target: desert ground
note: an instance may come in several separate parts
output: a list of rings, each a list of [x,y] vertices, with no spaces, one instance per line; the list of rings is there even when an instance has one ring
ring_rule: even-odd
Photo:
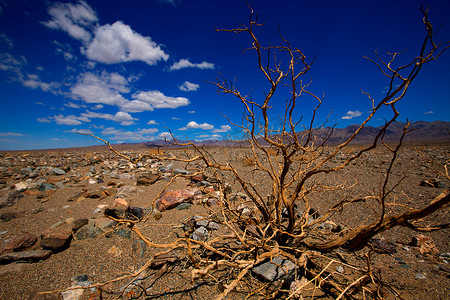
[[[230,230],[223,222],[219,192],[213,189],[216,182],[205,177],[194,181],[192,177],[201,167],[200,163],[185,163],[168,159],[172,157],[187,157],[193,154],[192,149],[162,149],[165,160],[145,158],[135,165],[105,149],[69,149],[56,151],[0,152],[0,299],[215,299],[239,273],[236,269],[224,267],[202,278],[192,279],[192,271],[195,267],[185,249],[178,248],[154,260],[154,255],[167,248],[151,247],[135,232],[136,227],[146,240],[156,244],[169,244],[186,235],[186,225],[194,216],[197,220],[206,220],[203,241],[229,234]],[[384,284],[371,285],[372,293],[377,286],[376,298],[395,299],[450,299],[450,241],[448,229],[429,232],[417,232],[404,227],[396,227],[376,235],[371,245],[354,252],[339,249],[315,259],[315,263],[327,268],[325,281],[334,280],[348,286],[358,278],[357,269],[367,270],[367,259],[370,258],[371,273]],[[404,146],[391,172],[389,186],[395,186],[388,212],[394,214],[408,207],[419,208],[425,206],[449,187],[450,183],[439,174],[450,157],[450,145]],[[341,171],[318,177],[316,183],[344,186],[340,189],[311,195],[311,207],[321,215],[340,199],[351,199],[379,193],[391,156],[389,150],[382,148],[364,156]],[[244,156],[250,149],[235,147],[215,147],[207,150],[217,161],[232,164],[243,176],[256,183],[263,193],[270,194],[271,182]],[[228,294],[227,299],[263,299],[282,286],[279,282],[265,280],[252,271]],[[376,204],[356,203],[345,207],[331,217],[332,224],[345,228],[351,228],[375,220],[377,215]],[[189,189],[194,195],[178,206],[158,212],[152,208],[163,189],[176,191]],[[124,199],[126,204],[136,209],[139,222],[118,222],[108,217],[112,208],[120,206],[116,198]],[[234,206],[254,210],[251,202],[247,201],[241,187],[230,174],[224,174]],[[334,299],[322,290],[318,282],[312,281],[301,294],[293,295],[291,299]],[[419,222],[424,225],[449,224],[448,206]],[[119,152],[132,157],[142,154],[156,154],[154,149],[124,150]],[[374,295],[360,289],[358,293],[344,295],[350,299],[372,299]],[[338,165],[359,146],[353,146],[328,163]],[[287,275],[301,278],[301,269],[295,269]],[[273,294],[286,299],[289,292]]]

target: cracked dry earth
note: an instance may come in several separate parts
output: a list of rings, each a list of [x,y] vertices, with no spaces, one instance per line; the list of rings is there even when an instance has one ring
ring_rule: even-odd
[[[220,222],[220,211],[212,189],[199,188],[197,201],[159,213],[151,210],[152,202],[176,173],[190,172],[199,165],[188,165],[168,160],[160,161],[148,159],[135,166],[107,151],[70,150],[54,152],[6,152],[0,153],[0,258],[0,299],[214,299],[231,280],[232,271],[225,269],[221,271],[223,280],[191,281],[192,264],[183,250],[176,250],[158,262],[146,265],[150,258],[162,249],[150,248],[134,233],[125,226],[118,226],[104,215],[106,209],[112,208],[117,197],[124,198],[133,207],[142,208],[146,221],[136,224],[143,236],[156,243],[167,244],[183,236],[183,224],[195,216],[204,218],[219,224],[209,238],[227,234],[226,228]],[[370,255],[372,272],[381,278],[386,285],[378,290],[379,298],[396,299],[449,299],[450,242],[448,229],[426,233],[420,238],[417,233],[405,228],[395,228],[375,236],[373,247],[387,247],[388,251],[375,251]],[[436,171],[450,158],[450,145],[434,145],[421,147],[424,158],[412,147],[403,147],[392,173],[392,185],[406,175],[394,193],[395,204],[389,207],[389,211],[400,212],[404,206],[422,207],[450,186],[444,178],[437,178]],[[390,157],[386,150],[376,150],[339,173],[317,178],[321,184],[344,184],[353,188],[311,195],[312,207],[321,214],[340,199],[364,196],[378,191]],[[271,186],[266,175],[254,171],[254,167],[243,158],[248,149],[236,148],[211,148],[210,152],[218,161],[230,163],[268,194]],[[47,259],[1,259],[10,252],[17,253],[42,249],[42,236],[46,231],[70,227],[73,238],[60,249],[52,251]],[[367,247],[355,253],[338,250],[329,257],[344,257],[349,265],[333,263],[328,270],[330,278],[350,283],[355,279],[350,266],[366,267],[364,254],[368,252]],[[373,206],[360,203],[345,209],[332,217],[333,223],[348,228],[373,220]],[[248,298],[260,300],[271,285],[250,273],[226,299],[245,299],[251,290],[258,290]],[[5,250],[13,239],[25,232],[37,237],[37,242],[26,249]],[[448,208],[420,221],[425,225],[449,223]],[[311,284],[303,293],[304,299],[333,299]],[[169,189],[174,190],[186,189],[192,183],[188,176],[175,179]],[[78,232],[83,227],[100,228],[101,232],[89,237]],[[353,147],[337,157],[329,165],[338,164],[358,147]],[[157,182],[139,181],[143,174],[159,174]],[[165,149],[165,155],[185,156],[187,150]],[[234,194],[242,192],[236,182],[226,175]],[[130,150],[122,152],[133,156],[149,150]],[[90,288],[66,290],[72,286],[82,286]],[[144,266],[144,270],[137,278],[129,276],[137,273]],[[425,240],[428,249],[421,247],[420,240]],[[319,259],[315,263],[326,265],[328,261]],[[124,279],[97,286],[120,277]],[[250,208],[250,203],[241,201]]]

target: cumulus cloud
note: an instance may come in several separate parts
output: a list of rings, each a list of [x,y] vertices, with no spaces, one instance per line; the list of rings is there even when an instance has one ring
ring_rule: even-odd
[[[51,123],[51,120],[48,118],[42,117],[44,118],[37,118],[37,121],[41,123]]]
[[[222,133],[227,132],[231,130],[231,126],[227,125],[223,125],[218,129],[214,129],[213,132],[216,133]]]
[[[169,70],[171,71],[178,70],[185,68],[190,68],[209,69],[214,69],[215,67],[213,63],[209,63],[205,61],[204,61],[200,63],[193,63],[191,62],[187,59],[180,59],[179,61],[170,66]]]
[[[188,81],[185,81],[181,86],[180,84],[179,89],[183,91],[188,91],[186,92],[194,91],[198,90],[200,86],[199,84],[192,83]]]
[[[48,9],[48,13],[51,17],[51,20],[42,23],[49,28],[62,30],[68,33],[72,37],[87,43],[91,38],[91,32],[98,19],[96,12],[84,1],[80,1],[76,4],[56,2]]]
[[[155,128],[139,129],[141,130],[133,131],[126,131],[122,129],[117,129],[113,127],[107,127],[109,128],[105,128],[102,132],[103,135],[108,136],[113,140],[120,141],[143,141],[154,140],[155,138],[154,134],[156,134],[159,130]]]
[[[142,91],[137,93],[132,96],[135,100],[128,102],[121,106],[122,110],[131,112],[148,111],[153,111],[154,109],[169,108],[175,109],[176,108],[189,105],[190,103],[188,99],[183,97],[175,97],[165,96],[162,92],[158,91]]]
[[[91,72],[87,72],[82,74],[78,81],[70,90],[73,98],[85,101],[87,103],[98,103],[102,104],[115,105],[120,106],[128,101],[120,94],[129,92],[128,82],[126,78],[117,73],[110,73],[104,72],[100,75],[97,75]]]
[[[197,122],[193,121],[190,121],[186,126],[179,129],[179,130],[183,130],[196,129],[210,130],[214,128],[214,126],[210,124],[207,123],[199,124]]]
[[[75,125],[79,125],[83,123],[74,115],[63,116],[62,114],[59,115],[55,115],[53,118],[53,119],[57,124],[62,125],[70,125],[74,126]]]
[[[358,111],[360,110],[356,110],[354,111],[348,111],[341,119],[347,120],[352,119],[356,117],[358,117],[362,115],[362,112]]]
[[[133,61],[143,61],[150,65],[154,65],[161,60],[167,61],[169,55],[164,52],[158,44],[152,41],[150,37],[145,37],[133,31],[128,25],[124,24],[120,21],[117,21],[111,25],[107,24],[99,27],[95,30],[95,35],[92,41],[89,43],[84,51],[87,57],[92,60],[103,63],[110,64]]]
[[[138,119],[132,117],[129,113],[121,111],[117,112],[115,115],[104,113],[100,113],[88,111],[80,115],[79,119],[84,118],[85,120],[89,120],[93,118],[98,118],[118,122],[122,125],[126,126],[134,124],[134,121]]]
[[[157,125],[158,123],[154,120],[150,120],[146,123],[149,125]]]

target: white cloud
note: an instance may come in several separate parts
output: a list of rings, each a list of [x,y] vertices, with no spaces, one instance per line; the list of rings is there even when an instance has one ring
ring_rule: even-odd
[[[23,87],[24,86],[33,89],[39,88],[42,90],[47,92],[52,91],[54,92],[56,88],[60,86],[57,82],[46,83],[40,80],[39,76],[35,74],[29,74],[28,76],[27,74],[27,79],[22,80]]]
[[[190,91],[195,91],[199,89],[200,85],[198,84],[192,83],[188,81],[185,81],[179,88],[180,90],[189,92]]]
[[[43,22],[44,25],[52,29],[59,29],[66,32],[75,39],[87,42],[91,39],[91,33],[90,33],[98,19],[96,12],[84,1],[81,1],[76,4],[64,3],[59,2],[52,5],[48,10],[49,15],[51,16],[51,20],[47,22]]]
[[[82,106],[69,101],[69,102],[64,104],[64,106],[72,108],[76,108],[77,109],[82,107]]]
[[[51,123],[51,120],[47,118],[43,117],[44,118],[37,118],[37,121],[43,123]]]
[[[94,132],[92,130],[88,129],[79,129],[75,128],[69,131],[65,131],[67,132],[74,133],[89,134],[93,134]]]
[[[13,41],[6,35],[2,33],[1,35],[0,33],[0,46],[5,48],[8,49],[12,49],[14,46]]]
[[[138,119],[132,117],[129,113],[120,111],[118,112],[114,115],[110,114],[87,111],[86,113],[81,113],[81,118],[79,117],[78,119],[84,118],[89,121],[92,118],[98,118],[108,120],[110,120],[121,123],[121,125],[127,126],[130,125],[134,124],[134,121]]]
[[[423,114],[433,114],[436,112],[432,111],[428,111]]]
[[[146,108],[145,110],[153,111],[153,109],[170,108],[174,109],[182,106],[186,106],[190,104],[189,99],[182,97],[173,97],[165,96],[162,92],[158,91],[149,91],[145,92],[141,91],[133,95],[133,98],[136,99],[129,104],[126,104],[121,108],[125,111],[137,112],[136,110],[138,106],[142,106],[142,109]],[[135,110],[128,110],[130,107]],[[148,106],[141,103],[143,103],[150,105]],[[139,102],[133,102],[138,100]],[[143,109],[139,111],[144,111]]]
[[[361,116],[362,114],[363,113],[358,110],[354,110],[356,111],[348,111],[345,116],[344,115],[341,119],[349,120],[350,119]]]
[[[73,115],[64,116],[61,114],[59,115],[55,115],[53,118],[56,123],[60,125],[70,125],[74,126],[75,125],[79,125],[83,123],[75,116]]]
[[[197,112],[193,110],[192,111],[188,111],[188,113],[193,114],[195,114]]]
[[[104,106],[102,104],[98,104],[96,105],[91,109],[93,109],[98,110],[103,108]]]
[[[171,120],[181,120],[181,118],[177,117],[172,117]]]
[[[212,125],[207,123],[199,124],[197,122],[193,121],[190,121],[186,126],[179,129],[180,130],[198,129],[209,130],[213,129],[215,127]]]
[[[146,123],[149,125],[155,125],[160,124],[158,123],[154,120],[150,120]]]
[[[127,102],[121,106],[121,108],[123,111],[130,112],[135,112],[152,111],[154,110],[153,106],[143,101],[137,100],[134,100]]]
[[[108,24],[98,27],[95,31],[95,36],[91,42],[89,43],[84,51],[87,57],[92,60],[103,63],[110,64],[133,61],[143,61],[150,65],[154,65],[161,60],[167,61],[169,55],[164,52],[158,44],[152,41],[150,37],[145,37],[133,31],[128,25],[124,24],[120,21],[116,21],[113,25]]]
[[[154,128],[141,129],[136,131],[125,131],[122,129],[117,129],[113,127],[110,127],[103,130],[102,134],[107,136],[111,136],[111,139],[118,141],[144,141],[153,140],[156,138],[153,135],[159,131],[158,129]]]
[[[115,105],[120,106],[128,101],[120,94],[129,92],[128,83],[127,79],[118,73],[112,73],[104,72],[99,76],[90,72],[82,74],[82,75],[74,86],[72,86],[70,90],[73,98],[83,100],[87,103],[98,103],[102,104]]]
[[[36,103],[35,101],[35,104],[44,106],[46,105],[42,102],[37,101]]]
[[[222,125],[221,127],[220,125],[220,129],[214,129],[213,132],[216,133],[220,133],[227,132],[231,130],[231,126],[227,125]]]
[[[12,136],[16,137],[21,136],[25,136],[24,134],[9,132],[0,132],[0,136]]]
[[[215,67],[213,63],[209,63],[205,61],[204,61],[200,63],[193,63],[191,62],[187,59],[180,59],[180,60],[169,67],[170,71],[183,69],[184,68],[190,68],[209,69],[214,69]]]
[[[160,132],[162,133],[158,134],[157,139],[171,139],[172,137],[171,133],[169,132]]]

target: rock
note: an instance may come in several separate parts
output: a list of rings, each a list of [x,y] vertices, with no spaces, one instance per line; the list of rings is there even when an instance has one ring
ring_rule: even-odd
[[[369,240],[368,245],[370,247],[377,253],[384,254],[392,254],[397,252],[397,246],[394,244],[383,239],[373,238]]]
[[[411,245],[419,247],[419,250],[421,254],[430,254],[434,255],[439,253],[439,251],[436,246],[434,242],[431,238],[431,237],[423,235],[424,234],[420,234],[412,238],[412,240]]]
[[[272,259],[272,261],[268,261],[260,264],[252,269],[252,272],[256,275],[268,281],[272,282],[278,279],[282,276],[289,273],[296,268],[296,265],[291,261],[278,256]]]
[[[119,198],[128,198],[133,195],[138,194],[143,192],[143,190],[134,186],[124,186],[120,188],[119,189],[114,197]]]
[[[178,258],[175,254],[171,253],[166,253],[168,254],[164,254],[156,256],[155,256],[151,263],[150,267],[154,269],[158,269],[162,267],[164,265],[169,263],[173,263],[177,261],[178,259]]]
[[[46,183],[42,183],[39,188],[39,191],[45,191],[54,190],[55,188],[56,187],[52,184]]]
[[[156,174],[142,174],[138,176],[136,176],[137,180],[137,185],[140,186],[144,186],[151,185],[158,181],[160,179],[160,175]]]
[[[18,191],[22,192],[26,190],[28,187],[29,183],[25,182],[20,182],[15,184],[15,190]]]
[[[74,221],[71,225],[72,225],[72,230],[73,232],[77,232],[79,229],[87,224],[88,224],[89,220],[86,218],[81,218],[83,219],[78,219]]]
[[[144,211],[142,208],[138,207],[134,207],[130,206],[126,211],[126,218],[129,220],[140,220],[142,219],[144,215]]]
[[[107,231],[113,227],[114,226],[118,224],[118,222],[110,219],[108,218],[103,217],[96,219],[96,226],[103,230],[103,231]]]
[[[78,240],[82,240],[96,238],[99,236],[103,234],[103,232],[100,228],[90,225],[86,225],[82,227],[75,233],[75,239]]]
[[[173,170],[174,175],[175,174],[187,175],[190,173],[186,170],[182,169],[179,168],[177,168]]]
[[[52,170],[55,175],[63,175],[67,173],[63,170],[59,168],[53,168],[53,170]]]
[[[337,266],[336,269],[337,272],[343,274],[344,272],[344,268],[341,266]]]
[[[303,299],[302,296],[302,288],[304,291],[307,285],[308,281],[309,280],[305,277],[301,277],[301,279],[299,280],[293,280],[290,285],[289,292],[290,290],[289,294],[294,296],[294,299]]]
[[[110,254],[115,255],[113,256],[118,257],[124,252],[115,246],[112,246],[107,252]]]
[[[6,192],[0,191],[0,208],[6,207],[7,206],[11,206],[18,202],[19,199],[23,197],[22,193],[19,191],[18,191],[14,190],[16,191],[4,191]]]
[[[196,175],[192,177],[191,176],[191,181],[195,183],[200,183],[204,181],[206,181],[206,176],[202,174],[197,174],[199,175]]]
[[[139,258],[142,258],[147,248],[147,244],[142,240],[138,239],[140,240],[133,240],[132,247],[132,251],[133,255]]]
[[[64,249],[68,247],[72,238],[72,228],[54,228],[46,231],[42,234],[42,238],[39,244],[44,248],[59,251]]]
[[[106,208],[104,212],[104,215],[108,217],[108,216],[113,218],[116,219],[124,219],[125,217],[125,211],[122,210]]]
[[[124,210],[124,212],[127,208],[128,210],[129,204],[124,198],[116,198],[114,201],[113,208],[120,210]]]
[[[416,279],[426,279],[426,276],[425,275],[421,273],[417,273],[415,276]]]
[[[119,228],[119,229],[114,230],[114,234],[115,234],[124,238],[130,238],[131,236],[131,230],[128,230],[123,228]]]
[[[177,210],[181,210],[188,209],[192,206],[191,205],[190,203],[183,203],[179,204],[176,208]]]
[[[20,217],[22,214],[15,212],[7,212],[0,215],[0,219],[4,222],[7,222],[13,219]]]
[[[52,253],[52,251],[48,250],[27,250],[29,251],[13,252],[6,254],[0,256],[0,264],[5,264],[16,261],[35,261],[44,260],[50,257]]]
[[[194,194],[192,191],[184,189],[185,190],[170,190],[166,191],[156,200],[155,205],[156,209],[161,212],[175,207],[181,203],[193,200]]]
[[[37,241],[37,236],[33,234],[29,233],[25,233],[14,236],[9,242],[5,244],[0,254],[5,254],[7,253],[20,251],[31,248]]]
[[[202,226],[198,228],[192,233],[192,239],[198,241],[206,241],[209,237],[209,233],[207,229],[204,227]]]

